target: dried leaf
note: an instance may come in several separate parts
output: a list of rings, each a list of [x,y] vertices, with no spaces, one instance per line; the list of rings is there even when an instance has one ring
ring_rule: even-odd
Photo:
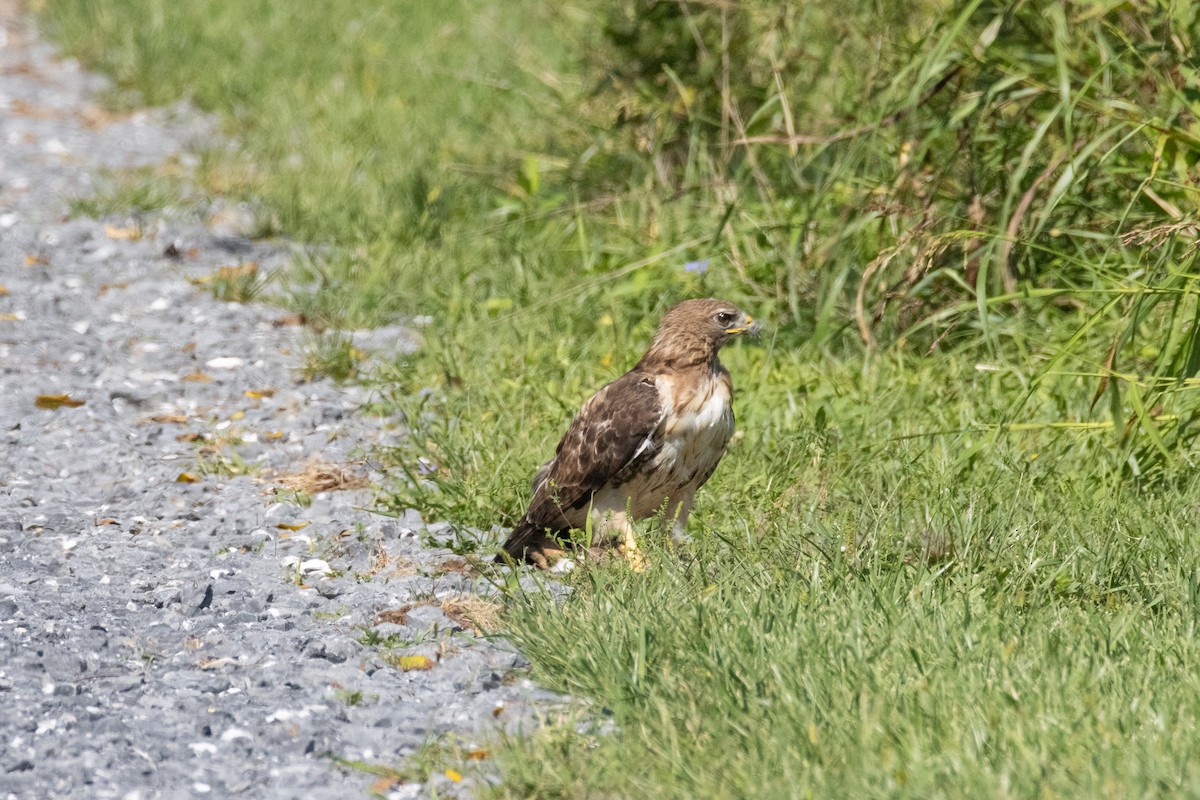
[[[485,760],[491,757],[488,750],[484,749],[476,749],[466,753],[465,756],[468,760]]]
[[[275,319],[272,323],[274,327],[299,326],[306,324],[306,319],[304,315],[299,313],[291,313]]]
[[[107,237],[114,240],[136,241],[142,238],[142,232],[140,228],[136,226],[124,228],[106,224],[104,229]]]
[[[104,295],[109,291],[113,289],[121,289],[128,288],[128,283],[124,282],[119,282],[117,283],[108,283],[102,284],[99,288],[99,292],[102,297]]]
[[[41,256],[29,254],[25,256],[25,262],[26,266],[46,265],[49,263],[47,259]]]
[[[308,521],[297,524],[280,523],[274,526],[278,529],[289,531],[298,531],[303,529],[312,523]]]
[[[194,371],[181,377],[184,382],[198,382],[205,383],[212,382],[212,377],[200,371]]]
[[[85,401],[74,399],[65,394],[63,395],[38,395],[35,401],[35,406],[38,408],[51,410],[63,407],[77,407],[85,405]]]
[[[435,664],[431,659],[423,655],[412,655],[408,656],[400,656],[397,660],[397,665],[402,671],[429,670],[433,668]]]
[[[245,418],[245,412],[240,410],[239,410],[230,415],[229,419],[235,421],[240,420]]]
[[[176,441],[187,442],[196,442],[198,441],[203,442],[207,440],[205,434],[196,432],[187,432],[176,437]]]
[[[276,390],[272,388],[266,388],[268,389],[254,390],[248,390],[244,392],[245,396],[251,399],[260,399],[271,398],[276,394]]]
[[[0,284],[0,297],[8,296],[9,292],[8,288],[2,284]]]
[[[185,483],[195,483],[199,481],[199,478],[192,474],[187,472],[181,472],[176,479],[176,482]]]
[[[463,780],[462,774],[453,769],[446,769],[444,772],[445,776],[453,782],[457,783]]]
[[[407,608],[392,609],[379,612],[372,623],[372,627],[384,623],[390,623],[399,625],[403,625],[407,624]]]
[[[370,791],[375,794],[382,795],[386,794],[400,781],[396,776],[386,775],[379,778],[371,784]]]
[[[21,318],[16,314],[11,313],[4,313],[0,315],[0,321],[20,321]]]
[[[226,666],[233,665],[237,666],[237,660],[229,657],[221,657],[217,658],[203,658],[199,663],[199,667],[203,670],[211,670],[220,669]]]
[[[283,439],[288,435],[283,431],[273,431],[263,434],[261,438],[267,441],[278,441]]]
[[[146,418],[144,422],[167,424],[184,424],[188,422],[189,416],[182,414],[164,413],[151,416]]]
[[[110,517],[106,517],[95,521],[95,526],[100,526],[117,525],[120,523],[115,519]]]

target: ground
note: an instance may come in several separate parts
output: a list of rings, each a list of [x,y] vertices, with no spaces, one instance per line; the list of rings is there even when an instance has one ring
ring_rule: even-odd
[[[71,200],[93,196],[112,168],[187,166],[193,144],[213,145],[215,124],[185,106],[112,115],[96,102],[106,81],[59,57],[6,2],[0,54],[0,284],[0,699],[0,795],[7,797],[346,797],[371,787],[388,797],[467,793],[475,779],[426,764],[395,772],[432,741],[452,748],[479,749],[493,730],[523,730],[554,697],[524,679],[525,660],[502,641],[481,638],[494,624],[495,590],[448,550],[425,546],[430,529],[415,512],[391,518],[373,514],[371,451],[403,433],[393,420],[363,411],[371,399],[366,390],[302,377],[306,332],[276,306],[218,301],[211,286],[217,269],[254,263],[266,273],[295,255],[289,244],[250,241],[239,228],[237,207],[211,206],[150,215],[71,213]],[[419,331],[399,326],[359,338],[358,346],[390,356],[419,345]]]

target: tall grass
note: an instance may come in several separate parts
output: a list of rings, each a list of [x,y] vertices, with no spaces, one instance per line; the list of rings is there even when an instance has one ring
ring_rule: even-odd
[[[632,364],[664,309],[685,296],[725,295],[771,323],[763,344],[729,349],[743,434],[697,500],[694,546],[681,555],[647,544],[656,565],[639,576],[605,565],[580,571],[566,604],[514,594],[508,624],[543,682],[596,699],[616,728],[593,737],[568,723],[500,748],[505,796],[1144,796],[1200,793],[1193,762],[1197,707],[1192,648],[1198,590],[1196,436],[1200,359],[1197,252],[1197,25],[1186,2],[741,2],[609,0],[586,4],[360,2],[236,4],[228,0],[50,0],[42,19],[74,51],[153,103],[187,97],[220,115],[240,145],[208,153],[199,176],[209,191],[260,199],[267,228],[323,245],[292,275],[293,301],[326,328],[428,313],[425,348],[376,378],[411,435],[395,454],[391,503],[485,529],[518,518],[530,478],[583,398]]]

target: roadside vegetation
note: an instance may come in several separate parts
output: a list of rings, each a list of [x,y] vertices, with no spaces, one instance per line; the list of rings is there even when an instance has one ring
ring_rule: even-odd
[[[256,201],[262,230],[323,245],[288,277],[292,303],[321,331],[428,316],[424,348],[378,376],[390,412],[406,418],[413,434],[395,455],[390,505],[485,529],[517,520],[532,476],[583,398],[634,364],[663,310],[687,296],[725,296],[768,323],[762,341],[727,349],[742,434],[699,499],[684,553],[646,542],[653,566],[639,575],[616,563],[578,569],[568,601],[514,592],[503,621],[543,684],[596,700],[587,713],[493,748],[504,777],[495,797],[1121,797],[1200,794],[1200,689],[1195,631],[1200,614],[1200,486],[1195,439],[1200,409],[1199,28],[1187,2],[738,2],[614,0],[575,4],[334,0],[248,4],[224,0],[44,0],[43,23],[75,55],[115,77],[114,103],[191,101],[218,114],[240,145],[206,153],[197,179],[205,192]]]

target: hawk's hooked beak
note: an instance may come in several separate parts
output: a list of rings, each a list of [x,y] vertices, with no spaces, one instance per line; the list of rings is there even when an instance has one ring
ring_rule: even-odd
[[[751,336],[755,336],[761,331],[761,325],[755,322],[749,314],[745,316],[740,326],[725,329],[725,334],[733,335],[746,334]]]

